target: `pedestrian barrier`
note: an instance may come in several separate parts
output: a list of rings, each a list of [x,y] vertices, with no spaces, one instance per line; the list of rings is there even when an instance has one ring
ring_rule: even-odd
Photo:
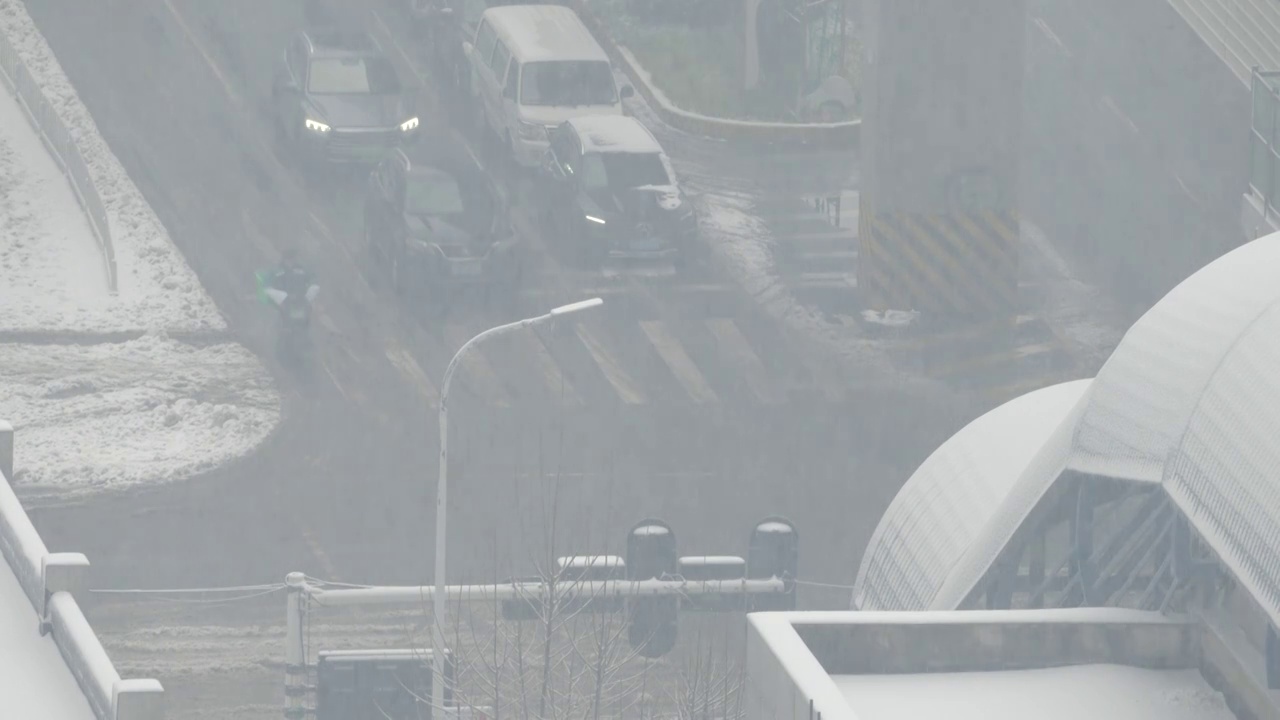
[[[858,282],[867,308],[879,310],[916,310],[928,317],[968,320],[1015,317],[1018,307],[1018,249],[1019,219],[1014,211],[985,210],[936,214],[873,211],[863,196],[859,219],[859,246]]]
[[[0,554],[11,569],[32,606],[39,623],[32,623],[31,631],[50,635],[88,702],[97,720],[164,720],[164,695],[162,686],[154,679],[121,679],[89,625],[75,597],[76,592],[82,592],[89,565],[86,557],[77,553],[50,553],[11,488],[7,475],[12,469],[13,428],[8,422],[0,421],[0,488]]]
[[[16,51],[8,37],[0,32],[0,76],[18,101],[47,150],[64,173],[81,207],[84,211],[103,257],[109,292],[116,295],[118,289],[117,268],[107,215],[103,202],[91,178],[84,158],[72,136]]]

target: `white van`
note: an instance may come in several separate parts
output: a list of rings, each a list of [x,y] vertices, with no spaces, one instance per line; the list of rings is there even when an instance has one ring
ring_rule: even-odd
[[[571,118],[585,115],[622,115],[621,99],[633,95],[632,86],[617,88],[608,56],[572,9],[557,5],[519,5],[490,8],[483,13],[473,44],[463,47],[471,65],[472,94],[487,125],[523,167],[538,167],[548,147],[548,130]]]

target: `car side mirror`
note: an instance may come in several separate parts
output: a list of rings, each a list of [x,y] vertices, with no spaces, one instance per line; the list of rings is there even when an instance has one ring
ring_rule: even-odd
[[[466,57],[470,58],[473,52],[474,47],[472,43],[467,41],[463,41],[462,46],[463,52]]]
[[[635,93],[634,87],[631,85],[624,85],[620,90],[620,97],[624,99],[628,99],[633,97]]]
[[[278,79],[276,83],[276,89],[277,93],[294,93],[298,91],[298,84],[293,78],[285,76]]]

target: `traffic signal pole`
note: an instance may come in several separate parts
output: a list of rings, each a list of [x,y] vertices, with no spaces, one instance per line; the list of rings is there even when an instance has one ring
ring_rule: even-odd
[[[766,579],[704,580],[664,579],[591,581],[587,580],[569,580],[550,582],[523,582],[443,586],[445,602],[486,602],[543,598],[554,586],[557,603],[579,599],[678,596],[786,594],[792,590],[793,580],[774,577]],[[430,603],[436,596],[436,586],[345,587],[332,589],[309,583],[303,573],[291,573],[286,580],[288,590],[286,649],[286,717],[295,718],[305,715],[302,700],[305,690],[306,666],[308,659],[304,655],[303,627],[309,607],[322,608],[407,605]],[[453,709],[441,707],[442,712],[449,716]]]

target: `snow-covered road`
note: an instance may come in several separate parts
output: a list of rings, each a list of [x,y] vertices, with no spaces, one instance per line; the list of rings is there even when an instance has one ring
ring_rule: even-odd
[[[77,142],[107,210],[119,273],[118,293],[110,293],[102,252],[70,185],[10,89],[0,83],[0,249],[0,417],[13,423],[17,432],[15,489],[25,496],[67,496],[187,478],[248,453],[271,433],[280,418],[280,399],[264,366],[254,355],[227,337],[224,319],[143,197],[111,152],[21,3],[0,1],[0,30],[14,47]]]

